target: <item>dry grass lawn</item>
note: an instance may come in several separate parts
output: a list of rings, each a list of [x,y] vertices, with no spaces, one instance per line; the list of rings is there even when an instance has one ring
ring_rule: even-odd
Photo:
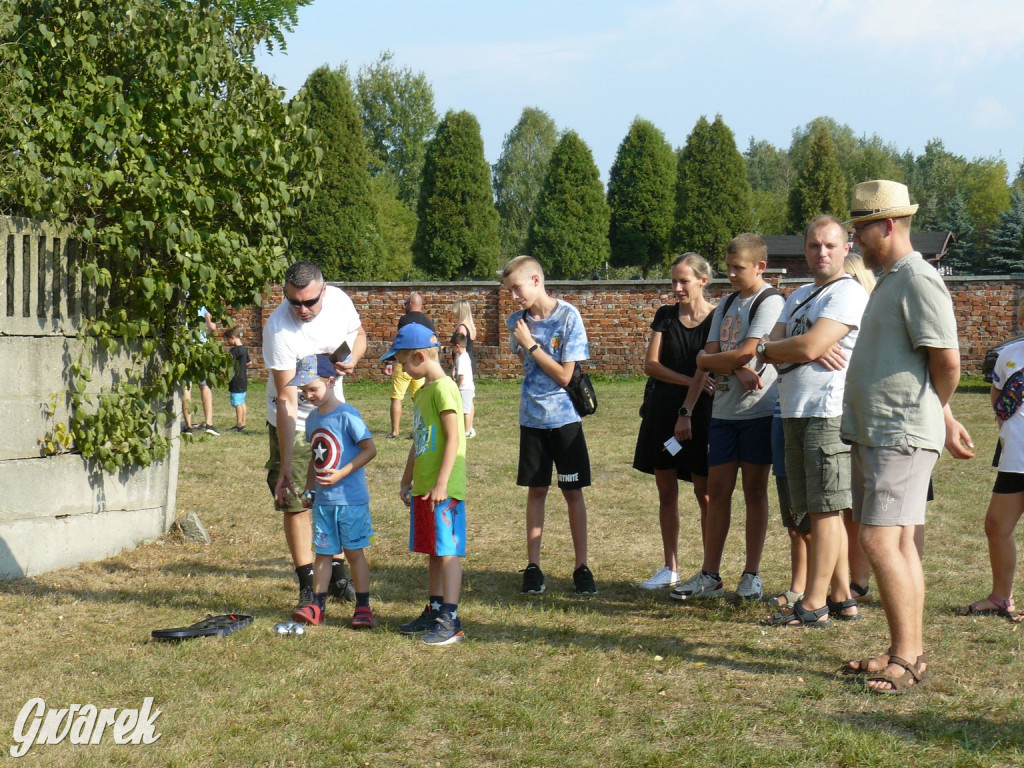
[[[139,707],[146,696],[154,696],[160,740],[151,745],[35,745],[18,764],[45,766],[894,766],[1012,766],[1024,762],[1024,700],[1017,666],[1024,631],[1000,618],[960,618],[957,608],[988,593],[990,584],[982,522],[994,474],[989,465],[995,437],[985,393],[958,393],[953,406],[978,443],[978,458],[970,462],[939,461],[928,528],[926,637],[934,676],[931,686],[904,697],[873,696],[834,674],[843,661],[886,648],[886,626],[878,604],[868,606],[865,620],[824,631],[765,628],[763,605],[681,605],[633,587],[661,563],[654,479],[630,469],[643,381],[599,382],[600,411],[585,422],[596,482],[588,492],[592,563],[601,594],[589,600],[570,596],[572,560],[563,502],[556,492],[550,499],[543,560],[549,588],[544,596],[527,598],[518,593],[524,559],[524,490],[516,487],[518,385],[483,383],[478,388],[477,438],[469,444],[469,545],[461,613],[469,640],[454,647],[430,648],[393,630],[420,611],[426,593],[425,558],[407,553],[407,514],[396,493],[409,442],[378,440],[379,455],[368,469],[377,544],[369,550],[378,630],[358,633],[346,628],[350,608],[330,605],[328,625],[299,638],[278,637],[270,629],[285,618],[296,596],[295,580],[264,480],[266,442],[261,387],[250,389],[250,430],[236,435],[225,392],[217,392],[219,438],[203,437],[182,447],[178,513],[197,512],[214,539],[208,547],[169,536],[111,559],[0,586],[2,683],[0,721],[6,757],[19,711],[28,699],[40,696],[52,707],[91,703],[99,707]],[[206,613],[251,612],[255,624],[226,638],[151,643],[150,629],[192,623]],[[762,574],[769,592],[788,585],[788,549],[772,497],[772,517]],[[378,436],[387,430],[387,390],[381,385],[355,385],[347,393]],[[687,487],[683,494],[682,571],[692,572],[701,562],[696,507]],[[723,571],[727,588],[734,588],[742,562],[742,512],[737,501]]]

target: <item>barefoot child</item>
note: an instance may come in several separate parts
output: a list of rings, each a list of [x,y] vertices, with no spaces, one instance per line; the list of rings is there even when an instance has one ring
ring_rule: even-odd
[[[458,614],[462,574],[461,558],[465,556],[466,542],[465,498],[466,482],[464,427],[461,398],[455,382],[445,374],[438,358],[439,343],[433,330],[412,321],[401,328],[383,359],[394,356],[411,377],[424,379],[424,383],[414,397],[414,435],[405,470],[400,483],[400,496],[410,509],[410,551],[428,555],[429,602],[420,617],[398,627],[403,634],[423,634],[422,642],[433,645],[447,645],[462,641],[465,637]]]
[[[374,536],[370,518],[369,497],[364,466],[376,456],[376,446],[357,409],[338,400],[334,390],[335,368],[329,354],[305,356],[299,363],[296,375],[287,385],[298,387],[302,395],[315,408],[307,415],[305,429],[311,452],[303,498],[312,504],[314,552],[313,604],[298,606],[291,614],[294,621],[318,626],[323,623],[327,593],[332,577],[333,557],[344,552],[349,563],[356,596],[356,605],[351,624],[353,628],[371,628],[376,624],[369,605],[369,570],[363,549],[371,544]]]

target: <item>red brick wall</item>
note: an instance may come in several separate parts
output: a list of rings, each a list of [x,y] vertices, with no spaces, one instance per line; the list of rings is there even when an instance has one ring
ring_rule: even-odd
[[[357,370],[359,378],[383,379],[376,359],[389,347],[404,300],[412,290],[424,295],[424,311],[433,321],[444,344],[455,329],[451,306],[456,299],[470,300],[478,332],[476,347],[481,377],[510,378],[522,372],[518,362],[509,352],[504,320],[513,310],[509,293],[495,283],[456,282],[448,283],[348,283],[342,285],[360,313],[369,341],[366,359]],[[588,368],[610,375],[641,375],[650,322],[658,306],[675,301],[666,281],[588,282],[551,282],[547,283],[550,294],[576,305],[584,318],[590,342],[592,360]],[[964,373],[978,373],[986,350],[1017,334],[1015,312],[1024,284],[1018,279],[999,277],[946,277],[946,283],[953,298],[958,321]],[[262,326],[270,312],[283,300],[281,287],[274,288],[261,309],[253,307],[231,313],[237,325],[244,330],[244,338],[261,379],[266,377],[261,354]],[[709,287],[709,295],[716,300],[728,292],[728,281],[716,280]],[[786,293],[804,282],[799,280],[785,280],[780,287]]]

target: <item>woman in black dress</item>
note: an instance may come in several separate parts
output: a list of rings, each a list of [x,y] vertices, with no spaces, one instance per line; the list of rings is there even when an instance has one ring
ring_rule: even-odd
[[[678,483],[680,479],[692,482],[700,513],[702,538],[707,514],[707,444],[714,384],[710,378],[691,415],[692,437],[685,441],[681,439],[679,412],[695,373],[697,353],[704,348],[709,334],[714,307],[704,295],[704,289],[712,274],[706,259],[697,254],[687,253],[675,258],[672,267],[672,287],[678,302],[660,307],[650,327],[652,332],[645,360],[645,371],[649,377],[642,410],[643,417],[636,444],[633,468],[654,475],[659,495],[659,518],[664,550],[664,567],[638,586],[647,589],[668,588],[678,583],[677,553],[679,528]],[[680,444],[680,450],[673,456],[665,446],[666,440],[674,437]]]

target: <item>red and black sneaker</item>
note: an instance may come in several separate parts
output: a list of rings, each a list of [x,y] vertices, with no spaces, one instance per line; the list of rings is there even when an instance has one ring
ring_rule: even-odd
[[[375,619],[369,606],[356,606],[350,626],[355,629],[370,628],[374,628],[376,623]]]
[[[317,626],[323,624],[325,619],[324,612],[320,607],[314,604],[296,607],[291,614],[292,619],[298,623]]]

